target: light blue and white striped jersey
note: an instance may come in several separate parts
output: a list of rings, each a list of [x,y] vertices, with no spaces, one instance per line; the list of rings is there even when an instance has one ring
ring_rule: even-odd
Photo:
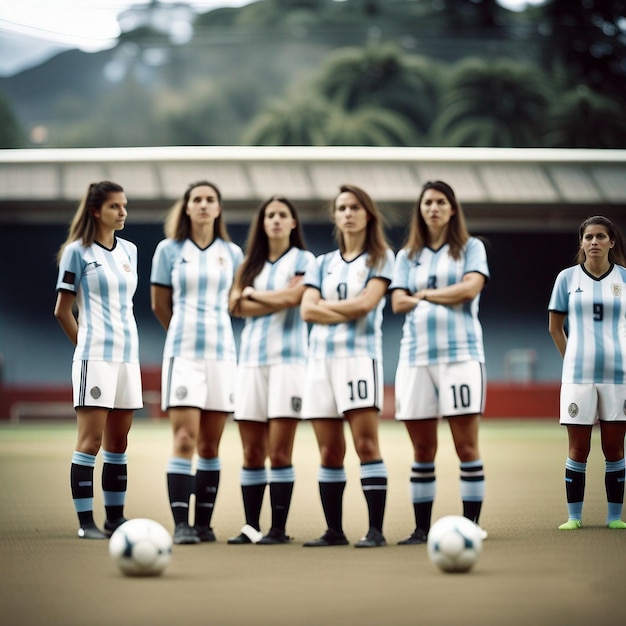
[[[201,249],[190,239],[179,241],[172,239],[165,239],[158,244],[153,257],[151,272],[151,284],[172,288],[173,312],[167,333],[164,349],[164,358],[179,357],[191,359],[236,361],[236,349],[231,319],[228,309],[228,298],[235,272],[244,257],[241,248],[233,243],[217,238],[205,249]]]
[[[385,298],[381,298],[379,304],[364,317],[344,323],[334,324],[313,324],[309,336],[309,359],[355,356],[364,356],[382,361],[382,323]],[[319,256],[308,267],[304,281],[306,285],[318,289],[323,299],[329,301],[337,301],[354,297],[361,293],[370,279],[375,278],[391,281],[394,263],[394,256],[392,250],[387,250],[382,267],[372,268],[367,266],[368,254],[364,253],[349,262],[342,259],[339,249]]]
[[[581,264],[561,271],[555,281],[549,304],[549,310],[567,315],[567,344],[563,364],[562,383],[593,383],[626,384],[626,268],[616,265],[600,279],[596,279],[585,271]]]
[[[476,360],[484,364],[484,352],[482,328],[478,318],[480,293],[473,300],[453,306],[441,305],[423,300],[405,316],[400,347],[399,364],[409,367],[439,363],[451,363]],[[390,289],[406,289],[411,295],[422,289],[441,288],[461,282],[465,273],[478,272],[490,279],[485,246],[478,238],[470,237],[457,261],[449,255],[448,243],[436,251],[426,247],[410,259],[406,249],[400,250],[397,255],[393,279]]]
[[[89,360],[113,362],[135,363],[139,361],[138,334],[133,309],[133,299],[137,286],[137,248],[133,243],[116,237],[112,251],[95,242],[86,248],[81,241],[71,242],[64,250],[60,261],[56,290],[75,293],[78,310],[78,337],[73,360]]]
[[[246,317],[241,336],[239,359],[240,364],[252,366],[291,363],[306,363],[308,339],[308,327],[300,316],[299,307],[291,307],[268,315],[253,317]],[[295,275],[304,274],[310,262],[314,260],[314,255],[308,251],[293,247],[274,262],[266,261],[261,272],[255,277],[253,287],[259,290],[280,290],[286,288],[288,283]]]

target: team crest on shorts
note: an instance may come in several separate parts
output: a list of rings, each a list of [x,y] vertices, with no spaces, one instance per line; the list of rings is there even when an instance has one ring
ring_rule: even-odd
[[[568,413],[571,418],[575,418],[578,416],[579,412],[579,408],[577,404],[573,402],[569,404],[568,409]]]
[[[291,405],[294,412],[298,412],[298,414],[301,410],[302,405],[302,401],[301,397],[291,397]]]
[[[182,386],[180,386],[175,390],[175,394],[176,398],[180,400],[184,399],[187,395],[188,391],[186,387]]]
[[[93,399],[99,399],[101,396],[101,389],[97,386],[91,387],[90,394]]]
[[[614,283],[612,284],[611,285],[611,291],[613,296],[616,297],[621,297],[622,293],[622,284],[618,283]]]

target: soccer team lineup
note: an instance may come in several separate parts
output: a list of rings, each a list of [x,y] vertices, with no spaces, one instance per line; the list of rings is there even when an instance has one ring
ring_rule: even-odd
[[[398,545],[425,545],[430,560],[444,572],[471,570],[489,533],[480,524],[486,481],[479,443],[479,427],[486,400],[485,356],[478,300],[490,276],[485,242],[469,233],[460,201],[449,183],[433,179],[417,191],[404,244],[395,254],[386,238],[383,217],[374,201],[361,186],[342,184],[329,204],[328,220],[334,226],[334,250],[317,256],[308,250],[296,206],[285,196],[271,196],[258,207],[249,228],[244,250],[230,240],[218,185],[203,179],[190,184],[165,217],[163,238],[155,248],[150,271],[150,307],[164,330],[160,406],[172,425],[172,453],[166,461],[166,491],[172,518],[172,532],[152,519],[126,519],[127,443],[135,411],[143,407],[138,332],[132,304],[137,285],[137,246],[123,237],[128,202],[123,186],[111,181],[92,182],[80,202],[58,253],[55,317],[74,347],[71,378],[77,428],[76,447],[71,455],[70,486],[81,540],[109,540],[109,552],[125,575],[158,575],[164,571],[174,545],[190,545],[217,541],[211,523],[220,480],[220,441],[228,418],[234,418],[242,444],[241,493],[244,514],[240,531],[227,539],[227,544],[289,544],[288,521],[295,480],[292,455],[297,427],[304,419],[311,424],[319,451],[318,488],[326,529],[301,545],[308,549],[351,545],[343,527],[343,500],[347,479],[344,461],[348,444],[354,446],[367,513],[363,536],[352,545],[361,549],[383,547],[388,476],[379,441],[379,423],[384,397],[382,317],[386,300],[403,320],[395,382],[395,419],[403,424],[414,455],[407,460],[409,496],[415,523]],[[624,496],[626,413],[626,251],[622,234],[608,218],[596,214],[579,225],[577,262],[558,273],[549,302],[549,332],[563,360],[559,420],[567,434],[564,490],[567,519],[557,528],[571,532],[582,528],[586,468],[594,425],[598,425],[605,464],[606,529],[626,529],[622,514]],[[447,423],[458,459],[458,481],[462,514],[432,519],[437,485],[436,460],[440,419]],[[102,461],[103,528],[94,522],[94,473],[98,454]],[[260,520],[266,490],[271,508],[271,526],[262,530]],[[237,346],[232,318],[244,321]],[[344,426],[349,427],[352,443],[345,441]]]

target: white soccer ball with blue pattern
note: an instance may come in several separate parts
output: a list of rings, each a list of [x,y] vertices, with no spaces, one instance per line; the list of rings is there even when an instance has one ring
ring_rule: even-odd
[[[154,520],[142,518],[135,518],[127,521],[116,529],[109,540],[109,552],[112,559],[124,574],[130,576],[158,576],[163,572],[170,560],[172,551],[172,538],[169,532],[160,524]]]
[[[441,518],[433,524],[428,534],[427,543],[428,554],[431,562],[444,572],[467,572],[474,566],[482,551],[482,535],[480,527],[470,520],[462,516],[449,515]]]

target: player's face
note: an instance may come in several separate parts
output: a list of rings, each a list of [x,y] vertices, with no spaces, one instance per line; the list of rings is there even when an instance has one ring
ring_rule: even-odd
[[[187,204],[186,211],[192,223],[200,225],[209,222],[213,222],[220,214],[221,208],[217,192],[210,186],[206,185],[196,187],[191,190]]]
[[[121,230],[124,228],[127,215],[127,199],[124,192],[113,192],[108,195],[106,200],[100,208],[94,211],[94,215],[99,224],[100,228],[104,230]]]
[[[591,224],[586,227],[582,237],[581,246],[588,260],[600,260],[608,258],[609,251],[614,245],[614,241],[611,240],[608,232],[605,226],[598,224]]]
[[[351,192],[342,192],[335,200],[334,218],[336,226],[343,234],[356,234],[365,230],[369,219],[369,215],[366,210],[360,203],[356,196]]]
[[[445,194],[435,189],[427,189],[424,193],[420,205],[420,212],[426,224],[429,229],[440,229],[448,225],[452,216],[456,212],[448,200]]]
[[[265,207],[263,224],[265,233],[269,239],[289,239],[291,232],[296,226],[296,220],[293,218],[289,209],[285,204],[279,201],[273,201]]]

